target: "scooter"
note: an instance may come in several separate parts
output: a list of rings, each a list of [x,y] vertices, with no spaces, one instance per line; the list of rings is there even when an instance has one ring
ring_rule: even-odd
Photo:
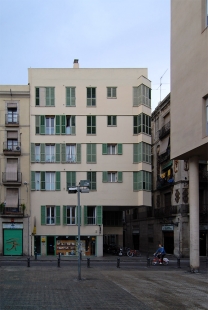
[[[162,262],[162,258],[158,257],[157,255],[153,254],[154,257],[152,261],[152,265],[162,264],[163,265],[168,265],[169,263],[169,262],[168,258],[164,257],[163,256],[163,260]]]

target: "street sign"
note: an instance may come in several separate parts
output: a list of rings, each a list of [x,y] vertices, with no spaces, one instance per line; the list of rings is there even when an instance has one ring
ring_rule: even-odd
[[[69,187],[68,190],[68,194],[72,194],[77,193],[77,187]]]

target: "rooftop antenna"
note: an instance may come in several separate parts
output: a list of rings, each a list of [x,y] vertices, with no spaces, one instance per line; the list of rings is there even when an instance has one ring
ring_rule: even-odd
[[[162,79],[163,77],[168,70],[169,69],[167,69],[160,78],[160,87],[159,85],[160,89],[160,103],[161,101],[161,93]]]

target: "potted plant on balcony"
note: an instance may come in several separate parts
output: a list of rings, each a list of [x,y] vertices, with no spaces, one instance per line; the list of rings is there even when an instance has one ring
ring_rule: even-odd
[[[23,202],[20,206],[21,206],[21,209],[24,216],[24,212],[26,208],[26,206]]]
[[[3,214],[4,212],[5,207],[5,203],[3,201],[0,205],[0,213]]]

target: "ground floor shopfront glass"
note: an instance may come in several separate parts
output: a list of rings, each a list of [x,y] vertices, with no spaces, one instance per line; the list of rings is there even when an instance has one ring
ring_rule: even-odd
[[[60,255],[58,254],[65,256],[78,256],[78,247],[77,236],[34,236],[34,254],[37,253],[37,255]],[[96,254],[96,236],[81,236],[80,238],[81,242],[81,246],[82,256],[95,256]]]

